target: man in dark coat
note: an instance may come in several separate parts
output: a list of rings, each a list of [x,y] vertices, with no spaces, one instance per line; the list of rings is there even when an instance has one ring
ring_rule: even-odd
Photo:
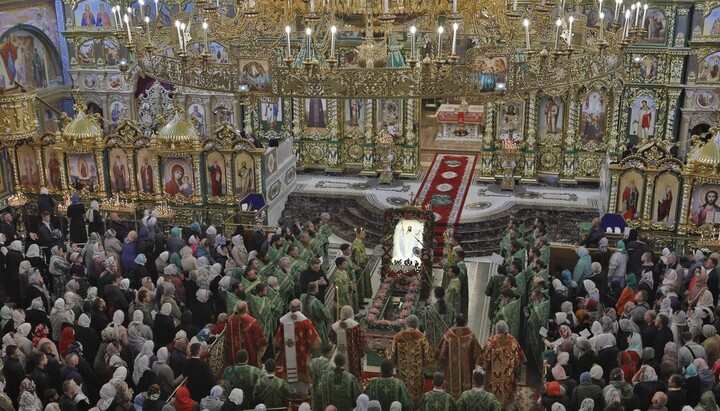
[[[190,345],[190,353],[191,357],[184,362],[182,369],[182,374],[187,377],[187,381],[186,385],[191,394],[192,399],[199,402],[203,398],[208,395],[210,391],[215,384],[215,379],[209,364],[207,361],[200,359],[201,344],[195,343]]]
[[[111,221],[110,226],[116,233],[116,237],[122,244],[129,231],[130,231],[122,221],[117,213],[111,213],[110,216]]]
[[[12,214],[5,212],[0,219],[0,231],[5,237],[5,241],[3,245],[7,247],[16,239],[16,229]]]
[[[626,242],[626,248],[628,256],[628,260],[627,273],[633,273],[639,276],[641,268],[643,264],[642,259],[642,255],[647,252],[653,253],[653,248],[646,242],[648,238],[644,235],[638,235],[637,240]]]
[[[119,285],[123,277],[117,273],[113,275],[111,284],[105,285],[105,299],[107,303],[108,307],[114,308],[114,310],[121,310],[127,312],[129,307],[129,303],[126,298]]]
[[[14,406],[18,408],[18,399],[20,392],[20,384],[25,379],[26,375],[22,365],[19,360],[21,353],[18,347],[14,345],[8,345],[5,350],[7,360],[4,365],[3,371],[6,381],[5,391],[12,401]]]

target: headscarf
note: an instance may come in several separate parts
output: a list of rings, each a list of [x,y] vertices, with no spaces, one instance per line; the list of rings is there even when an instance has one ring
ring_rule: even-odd
[[[402,404],[398,401],[394,401],[391,403],[390,410],[391,411],[402,411]]]
[[[99,211],[99,205],[98,201],[94,200],[90,202],[90,208],[88,209],[86,213],[86,217],[89,222],[94,222],[94,211]]]
[[[81,314],[78,320],[78,326],[85,328],[87,328],[89,327],[91,323],[91,319],[87,316],[88,315],[84,313],[82,314]]]
[[[146,264],[147,260],[146,256],[145,255],[141,253],[142,254],[139,254],[135,257],[134,262],[139,265],[143,266]]]
[[[634,273],[629,273],[626,278],[625,282],[625,286],[628,287],[634,291],[637,292],[637,281],[636,277]]]
[[[692,287],[690,288],[688,298],[688,302],[692,304],[697,300],[704,290],[708,290],[707,280],[708,282],[708,274],[706,270],[702,269],[701,268],[700,273],[694,275],[694,282]]]
[[[3,306],[0,310],[0,329],[4,328],[7,323],[11,320],[13,315],[13,311],[10,307],[6,306]]]
[[[205,289],[199,289],[196,293],[196,297],[199,302],[204,304],[208,301],[211,294],[209,290]]]
[[[150,360],[148,356],[142,355],[144,356],[140,356],[135,360],[132,378],[135,385],[139,384],[140,379],[145,371],[150,369],[149,362]]]
[[[125,316],[123,311],[121,310],[115,310],[113,314],[113,323],[117,326],[121,326],[125,320]]]
[[[49,335],[49,331],[47,327],[43,324],[38,324],[35,328],[33,335],[33,339],[32,342],[33,346],[37,348],[39,345],[41,340],[46,339]]]
[[[22,242],[19,240],[15,240],[8,246],[8,250],[17,251],[22,253],[22,247],[23,249]]]
[[[28,248],[26,255],[27,258],[40,257],[40,249],[38,245],[39,244],[31,244]]]
[[[566,409],[562,403],[558,402],[554,402],[551,407],[551,411],[566,411]]]
[[[684,372],[684,376],[686,379],[698,376],[698,372],[697,369],[693,363],[691,363],[685,368]]]
[[[616,242],[616,252],[618,252],[625,255],[626,251],[625,245],[624,241],[620,240]]]
[[[370,400],[369,401],[369,397],[365,394],[361,394],[357,397],[356,402],[356,406],[353,411],[367,411],[368,404]]]
[[[160,253],[159,257],[162,261],[167,262],[168,262],[170,255],[168,251],[164,251]]]
[[[211,397],[217,400],[220,400],[222,396],[224,391],[223,387],[219,385],[215,385],[211,390],[210,393],[210,397]]]
[[[124,291],[130,290],[129,289],[130,285],[130,279],[128,278],[124,278],[120,281],[119,288]]]
[[[310,403],[304,402],[302,403],[301,403],[298,409],[298,411],[311,411]]]
[[[160,364],[164,364],[167,362],[169,354],[167,347],[162,347],[158,350],[157,354],[157,358],[156,362]]]
[[[677,284],[677,272],[673,269],[668,269],[666,272],[662,282],[663,285],[673,285]]]
[[[70,345],[75,341],[75,333],[73,327],[65,327],[62,332],[58,348],[60,354],[63,358],[69,353],[69,349]]]
[[[578,411],[593,411],[595,404],[593,399],[591,398],[585,398],[582,402],[580,407]]]
[[[24,311],[20,310],[21,309],[17,309],[12,311],[12,318],[14,325],[13,329],[17,329],[21,324],[25,322],[26,318]]]
[[[126,380],[127,376],[127,368],[123,366],[121,366],[117,368],[113,374],[113,377],[108,381],[113,385],[119,382],[124,381]]]
[[[49,191],[48,188],[44,187],[43,186],[40,190],[40,194],[42,194],[49,195]]]
[[[172,309],[172,305],[169,303],[164,303],[161,307],[160,313],[167,316],[171,315]]]
[[[368,411],[381,411],[381,405],[379,401],[377,400],[370,400],[368,404]]]
[[[665,344],[663,356],[663,361],[667,361],[672,363],[677,366],[679,362],[678,361],[678,352],[676,344],[673,342],[669,342]]]
[[[642,342],[640,334],[636,332],[633,332],[627,350],[628,351],[633,351],[640,355],[642,348]]]
[[[693,363],[698,371],[708,370],[709,369],[708,365],[704,359],[700,358],[693,359]]]
[[[603,375],[603,371],[602,367],[596,364],[594,364],[591,368],[589,372],[592,379],[597,380],[598,380],[602,379]]]
[[[100,399],[97,404],[97,407],[102,411],[106,411],[110,406],[114,400],[117,393],[114,384],[104,384],[100,390]]]
[[[33,299],[29,308],[29,310],[37,310],[45,312],[45,307],[41,297],[37,297]]]
[[[581,383],[590,382],[592,378],[589,372],[584,372],[580,375],[579,382]]]
[[[712,391],[705,391],[701,396],[700,400],[698,405],[701,405],[705,411],[716,411],[718,407],[717,406],[716,401],[714,395]]]
[[[192,411],[194,404],[195,404],[190,395],[188,388],[185,386],[181,386],[176,392],[174,400],[173,405],[177,411]]]
[[[567,287],[564,286],[560,280],[556,278],[557,279],[553,279],[552,284],[554,291],[563,295],[567,296]]]
[[[611,334],[604,333],[606,334],[601,334],[598,336],[597,343],[598,350],[600,350],[614,346],[616,344],[615,337]]]
[[[645,369],[643,376],[643,381],[657,381],[658,378],[656,372],[654,368],[648,365]]]
[[[703,335],[706,339],[712,337],[712,336],[717,334],[717,330],[714,326],[709,324],[705,324],[702,329],[702,333]]]
[[[238,388],[234,388],[228,397],[228,400],[233,403],[239,406],[240,405],[242,404],[244,398],[244,394],[242,390]]]
[[[562,381],[567,379],[568,378],[564,369],[561,364],[557,364],[552,368],[551,372],[553,376],[553,378],[557,381]]]
[[[78,204],[80,200],[80,198],[78,194],[76,193],[72,195],[71,200],[72,204]]]

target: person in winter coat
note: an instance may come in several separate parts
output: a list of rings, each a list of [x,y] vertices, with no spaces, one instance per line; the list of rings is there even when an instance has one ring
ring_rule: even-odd
[[[134,261],[138,254],[138,247],[137,232],[133,230],[129,232],[125,239],[123,243],[121,255],[121,264],[122,272],[124,275],[129,277],[132,273],[136,265],[135,261]]]
[[[88,232],[92,234],[92,233],[96,233],[102,237],[105,232],[105,224],[100,211],[98,201],[94,200],[90,204],[90,208],[88,209],[86,214],[86,218],[88,222]]]
[[[69,237],[71,242],[82,244],[87,243],[87,233],[85,223],[85,206],[80,201],[79,194],[74,194],[71,198],[71,204],[67,209],[67,216],[69,220]]]

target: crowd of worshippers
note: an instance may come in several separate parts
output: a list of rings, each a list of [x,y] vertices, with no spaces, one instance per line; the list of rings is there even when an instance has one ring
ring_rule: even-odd
[[[720,308],[718,304],[718,273],[716,268],[720,254],[696,249],[691,256],[678,255],[665,248],[657,253],[649,236],[633,229],[610,250],[600,219],[595,218],[590,231],[575,249],[577,260],[573,266],[553,268],[549,279],[546,262],[531,248],[527,250],[528,263],[522,259],[525,254],[523,243],[531,229],[537,231],[538,225],[526,230],[517,221],[511,220],[504,239],[506,256],[512,255],[509,266],[502,266],[489,282],[487,292],[491,299],[491,319],[507,321],[512,336],[523,342],[529,360],[528,365],[544,377],[542,395],[538,403],[548,411],[583,410],[718,411],[720,362]]]

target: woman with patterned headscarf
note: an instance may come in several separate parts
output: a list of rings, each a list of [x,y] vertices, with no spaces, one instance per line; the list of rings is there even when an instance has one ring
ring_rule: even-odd
[[[36,385],[31,379],[25,378],[20,385],[20,395],[18,401],[18,411],[43,411],[43,404],[36,392]]]
[[[67,309],[64,299],[59,298],[55,302],[49,316],[52,332],[52,339],[55,341],[60,341],[62,328],[63,323],[73,324],[76,319],[72,310]]]
[[[629,273],[625,281],[625,286],[617,302],[616,307],[617,314],[621,316],[624,312],[626,304],[629,302],[634,302],[635,298],[635,294],[637,290],[637,282],[635,274]]]

